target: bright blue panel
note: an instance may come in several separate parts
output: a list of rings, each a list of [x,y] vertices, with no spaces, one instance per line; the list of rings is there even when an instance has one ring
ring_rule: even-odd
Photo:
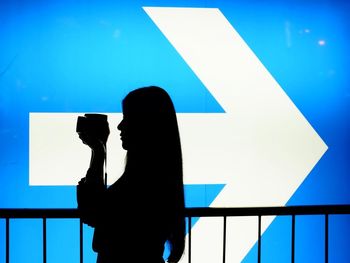
[[[28,187],[29,147],[29,112],[83,112],[87,111],[120,112],[120,101],[128,90],[145,85],[154,84],[166,87],[173,96],[177,112],[225,112],[222,108],[145,13],[141,6],[169,6],[218,7],[235,28],[311,124],[327,145],[329,149],[286,205],[325,204],[349,204],[350,144],[350,78],[348,72],[350,65],[349,38],[350,26],[348,1],[335,0],[305,1],[256,1],[212,1],[189,0],[155,1],[40,1],[13,0],[0,2],[0,132],[1,140],[0,163],[0,207],[76,207],[75,187]],[[330,262],[350,262],[350,255],[348,250],[350,222],[348,217],[334,217],[330,218]],[[282,236],[277,235],[290,224],[287,219],[276,219],[263,237],[263,258],[272,260],[269,256],[280,259],[288,258],[288,231]],[[309,246],[302,243],[296,247],[298,262],[312,262],[316,257],[316,251],[322,251],[323,229],[322,219],[311,223],[303,220],[297,221],[298,235],[307,241],[309,236],[318,236],[316,242]],[[208,189],[204,185],[188,188],[186,192],[187,204],[193,206],[208,206],[220,191],[220,185]],[[26,228],[22,220],[13,224],[14,241],[23,245],[28,242],[27,236],[20,237],[18,233]],[[36,221],[29,221],[29,228],[34,234],[33,248],[40,252],[39,238],[41,229]],[[256,245],[247,256],[246,261],[256,257]],[[274,242],[276,235],[287,248],[283,249]],[[28,252],[34,263],[40,261],[40,254],[32,255]],[[67,237],[56,239],[49,237],[60,246]],[[56,257],[58,252],[49,248],[49,257]],[[63,226],[75,231],[73,223]],[[86,242],[88,247],[91,240],[91,231]],[[65,244],[74,246],[75,238]],[[93,261],[94,254],[85,256]],[[72,252],[71,258],[76,259],[76,252]],[[304,248],[311,253],[309,258]],[[0,236],[0,245],[4,241]],[[19,260],[20,255],[13,255]]]
[[[296,220],[296,248],[295,260],[298,262],[325,262],[325,216],[298,216]]]
[[[42,220],[38,219],[14,219],[10,221],[10,262],[43,262],[43,253],[42,224]]]
[[[350,256],[349,243],[350,245],[350,215],[333,215],[329,217],[329,262],[344,263],[349,262]]]
[[[79,262],[79,220],[69,220],[55,219],[51,219],[47,221],[47,262],[57,263],[62,262]]]

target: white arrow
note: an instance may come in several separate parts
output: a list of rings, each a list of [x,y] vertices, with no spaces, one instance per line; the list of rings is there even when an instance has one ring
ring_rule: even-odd
[[[76,185],[80,178],[84,176],[88,167],[90,156],[90,151],[88,147],[82,144],[78,136],[75,131],[77,117],[85,113],[30,113],[30,148],[29,146],[30,155],[29,184],[33,186],[38,185]],[[218,140],[207,139],[214,134],[216,130],[220,131],[222,137],[229,137],[226,127],[227,122],[226,115],[220,114],[177,114],[179,123],[183,150],[185,184],[221,184],[226,182],[227,178],[231,173],[224,164],[228,161],[229,154],[223,152],[226,142],[222,140]],[[122,113],[107,113],[111,132],[108,141],[108,165],[107,169],[108,173],[109,184],[113,183],[122,173],[125,160],[125,152],[122,148],[117,127],[122,118]],[[218,158],[213,160],[213,154]],[[208,124],[215,124],[215,126],[208,126]]]
[[[205,173],[195,175],[197,176],[225,178],[227,185],[212,206],[249,206],[284,205],[300,185],[328,148],[297,108],[247,45],[218,9],[204,8],[174,8],[144,7],[146,12],[203,83],[226,111],[225,118],[218,116],[214,119],[207,119],[191,138],[205,150],[209,143],[212,151],[209,164],[205,158],[201,166],[210,167],[211,176]],[[219,262],[220,253],[218,258],[212,255],[221,251],[220,247],[214,250],[208,235],[214,225],[206,223],[202,220],[196,227],[198,234],[198,241],[193,243],[198,249],[194,262]],[[248,227],[242,227],[237,241],[232,243],[237,250],[229,250],[228,262],[240,262],[256,240],[256,235]],[[202,156],[198,151],[194,161],[200,162]],[[263,231],[269,225],[271,218],[263,225]],[[191,141],[186,141],[185,145],[191,146]],[[242,226],[249,223],[241,221]],[[237,232],[231,234],[237,236]],[[187,162],[192,158],[188,157]]]
[[[184,158],[185,183],[200,184],[221,183],[228,184],[214,202],[212,206],[261,206],[284,205],[328,148],[300,112],[218,9],[182,8],[150,8],[143,8],[225,110],[225,114],[178,114]],[[75,185],[85,173],[89,158],[89,149],[80,142],[75,132],[75,124],[78,113],[30,113],[30,185]],[[203,219],[198,222],[193,231],[193,262],[221,262],[221,248],[220,223],[215,219]],[[227,262],[240,262],[252,246],[256,240],[256,220],[252,219],[247,220],[235,219],[228,222],[228,246],[234,248],[227,251]],[[109,176],[111,184],[121,173],[124,157],[116,127],[121,118],[121,114],[110,114],[111,134],[108,145],[109,155]],[[264,231],[273,218],[269,218],[262,227]]]

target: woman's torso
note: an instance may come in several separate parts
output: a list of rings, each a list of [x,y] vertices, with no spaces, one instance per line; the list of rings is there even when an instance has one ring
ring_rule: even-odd
[[[155,204],[154,196],[155,195],[153,187],[148,187],[147,184],[135,181],[134,182],[125,175],[124,175],[106,190],[102,203],[101,216],[95,228],[93,243],[94,251],[99,252],[100,262],[106,263],[113,262],[137,262],[142,259],[142,262],[162,262],[162,258],[166,236],[162,224],[161,212],[162,208]]]

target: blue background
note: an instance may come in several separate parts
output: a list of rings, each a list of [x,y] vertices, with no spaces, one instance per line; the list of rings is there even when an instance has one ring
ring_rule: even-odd
[[[350,77],[348,73],[350,66],[350,22],[348,16],[350,4],[345,1],[194,1],[57,1],[1,1],[0,6],[0,187],[0,208],[31,208],[76,207],[75,187],[28,187],[29,143],[29,112],[121,112],[120,101],[129,90],[145,85],[158,85],[167,89],[173,98],[177,112],[224,112],[220,104],[216,101],[143,10],[141,6],[212,7],[219,8],[300,110],[328,146],[328,150],[286,205],[341,204],[350,204],[350,164],[349,160],[350,148]],[[13,220],[11,226],[11,262],[39,262],[41,258],[41,225],[39,220]],[[48,220],[48,262],[78,262],[78,236],[74,234],[78,224],[75,220]],[[298,217],[296,223],[297,231],[296,262],[323,262],[324,237],[322,217]],[[287,262],[290,255],[290,217],[276,219],[263,236],[263,262]],[[330,262],[350,262],[350,251],[346,248],[350,242],[350,216],[330,216]],[[186,185],[186,205],[191,206],[208,206],[222,188],[222,185]],[[90,252],[91,229],[86,228],[86,259],[94,258]],[[0,255],[4,255],[4,222],[0,219]],[[256,245],[247,256],[244,262],[256,262]],[[4,257],[0,256],[0,262],[6,262]]]

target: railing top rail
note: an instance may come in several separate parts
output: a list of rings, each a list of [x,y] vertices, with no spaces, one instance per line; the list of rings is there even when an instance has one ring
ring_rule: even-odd
[[[350,205],[310,205],[305,206],[297,206],[275,207],[245,207],[223,208],[191,208],[186,210],[186,215],[194,217],[201,216],[209,217],[222,216],[260,216],[299,215],[312,215],[335,214],[350,214]]]
[[[186,216],[195,217],[212,217],[235,216],[257,216],[302,215],[311,215],[334,214],[350,214],[350,205],[307,205],[305,206],[297,206],[275,207],[234,207],[212,208],[204,208],[198,207],[186,208],[185,213]],[[79,213],[77,209],[73,208],[64,208],[60,209],[56,208],[50,209],[25,208],[21,209],[15,208],[9,208],[5,209],[0,209],[0,218],[79,218]]]
[[[6,209],[0,209],[0,218],[73,218],[80,218],[78,209],[72,208],[18,208],[8,208]]]

